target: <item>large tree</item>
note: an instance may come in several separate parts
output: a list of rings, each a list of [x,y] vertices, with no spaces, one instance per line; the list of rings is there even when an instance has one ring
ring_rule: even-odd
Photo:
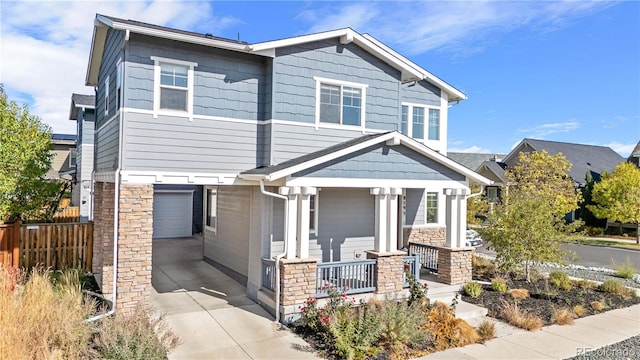
[[[635,223],[637,228],[636,244],[640,244],[640,169],[633,164],[627,162],[617,165],[612,174],[603,173],[601,182],[595,184],[592,191],[592,199],[595,204],[587,207],[597,218],[606,218],[623,223]]]
[[[45,179],[45,175],[51,167],[51,132],[48,126],[42,123],[38,117],[30,114],[26,106],[20,108],[15,101],[9,101],[6,94],[0,84],[0,223],[13,221],[19,218],[41,218],[60,189],[61,183]]]
[[[510,270],[524,263],[526,280],[530,281],[530,270],[534,264],[548,261],[561,262],[565,255],[560,246],[560,241],[579,227],[579,222],[567,223],[564,215],[576,209],[581,198],[580,193],[575,190],[574,184],[568,174],[571,165],[562,154],[551,155],[544,151],[528,154],[520,153],[518,164],[504,173],[511,184],[504,193],[502,204],[497,205],[493,214],[489,215],[487,227],[484,231],[484,236],[491,248],[495,250],[498,262],[503,268]]]

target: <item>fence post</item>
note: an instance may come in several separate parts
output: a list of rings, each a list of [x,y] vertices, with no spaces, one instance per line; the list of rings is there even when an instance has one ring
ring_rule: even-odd
[[[14,223],[12,231],[14,233],[10,237],[11,241],[10,244],[10,248],[12,260],[12,267],[19,267],[20,263],[20,255],[21,221],[19,220]]]

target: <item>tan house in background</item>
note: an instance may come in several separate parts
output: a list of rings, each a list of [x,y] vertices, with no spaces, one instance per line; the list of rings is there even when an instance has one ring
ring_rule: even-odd
[[[72,179],[75,173],[76,161],[76,135],[70,134],[52,134],[52,148],[51,152],[53,153],[51,170],[46,174],[46,178],[51,179]]]

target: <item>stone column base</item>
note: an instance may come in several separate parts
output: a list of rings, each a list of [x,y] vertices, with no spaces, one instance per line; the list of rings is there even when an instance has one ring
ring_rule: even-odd
[[[376,294],[382,294],[401,295],[403,290],[404,276],[403,258],[407,254],[399,251],[382,253],[373,251],[367,251],[367,259],[377,259],[375,269],[374,280],[376,287]]]
[[[460,285],[472,280],[472,256],[475,250],[474,248],[458,248],[454,249],[445,247],[438,247],[438,280],[445,283],[453,285]]]
[[[317,264],[317,259],[313,258],[301,259],[280,259],[280,305],[285,306],[301,304],[309,298],[315,296]]]

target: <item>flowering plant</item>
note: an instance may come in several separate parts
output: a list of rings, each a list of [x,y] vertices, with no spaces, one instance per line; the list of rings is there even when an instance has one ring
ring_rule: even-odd
[[[355,296],[350,298],[347,294],[349,287],[346,285],[340,289],[336,285],[330,284],[325,282],[321,289],[322,291],[327,293],[328,297],[328,301],[324,308],[318,308],[317,303],[317,299],[313,298],[307,299],[301,308],[302,318],[308,327],[315,331],[327,329],[332,321],[334,314],[339,313],[343,314],[349,310],[356,302]]]

